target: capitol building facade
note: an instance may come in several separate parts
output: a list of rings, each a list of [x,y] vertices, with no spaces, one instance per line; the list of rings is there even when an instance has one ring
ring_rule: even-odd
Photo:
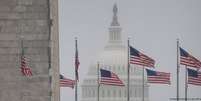
[[[122,39],[121,30],[122,30],[118,21],[118,18],[117,14],[118,10],[116,4],[115,4],[113,8],[113,18],[111,24],[109,28],[109,39],[107,44],[104,49],[104,51],[99,54],[96,61],[90,65],[86,79],[84,79],[82,86],[82,101],[97,101],[98,88],[97,77],[97,63],[98,61],[100,65],[99,67],[113,72],[116,73],[123,82],[125,86],[118,86],[104,85],[100,85],[99,96],[99,101],[127,101],[127,78],[128,58],[128,48],[127,44],[123,44]],[[130,65],[130,76],[129,85],[130,85],[129,89],[130,101],[142,101],[143,97],[143,79],[142,75],[143,71],[142,67],[135,65]],[[149,92],[148,86],[146,81],[146,77],[145,76],[144,91],[144,101],[149,101],[148,98],[148,90]]]

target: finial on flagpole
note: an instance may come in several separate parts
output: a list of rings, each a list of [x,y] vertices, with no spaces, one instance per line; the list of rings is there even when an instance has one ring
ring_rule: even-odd
[[[179,45],[180,41],[180,39],[178,37],[176,40],[178,45]]]
[[[178,42],[181,38],[181,37],[180,33],[177,33],[177,40]]]

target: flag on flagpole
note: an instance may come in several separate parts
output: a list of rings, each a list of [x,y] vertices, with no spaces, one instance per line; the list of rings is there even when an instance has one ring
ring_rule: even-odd
[[[25,56],[21,56],[21,71],[24,76],[32,76],[32,72],[30,67],[28,66],[26,57]]]
[[[166,84],[170,84],[170,73],[156,71],[152,70],[146,69],[147,73],[147,77],[148,83],[153,83]]]
[[[21,53],[21,74],[22,72],[23,76],[28,76],[26,77],[31,76],[32,76],[32,71],[30,67],[28,66],[27,59],[24,54],[24,51],[23,40],[21,40],[21,50],[22,48]]]
[[[102,69],[100,69],[101,77],[100,84],[108,85],[119,86],[124,86],[123,82],[122,82],[116,74],[110,71]]]
[[[144,54],[140,52],[134,48],[130,46],[130,64],[134,64],[148,67],[153,67],[154,68],[155,63],[154,59],[151,58]]]
[[[187,71],[188,69],[188,84],[190,84],[194,85],[201,86],[201,72],[195,71],[197,70],[189,69],[188,67]]]
[[[75,82],[75,80],[73,80],[66,78],[62,75],[60,73],[60,87],[67,87],[74,88]]]
[[[183,65],[184,65],[196,68],[196,69],[200,69],[201,67],[201,61],[200,61],[196,58],[191,55],[186,51],[182,48],[180,46],[180,64]]]
[[[76,47],[75,52],[75,71],[76,75],[75,73],[76,77],[77,82],[79,79],[78,69],[80,64],[78,54],[77,41],[77,40],[76,38],[75,49]]]

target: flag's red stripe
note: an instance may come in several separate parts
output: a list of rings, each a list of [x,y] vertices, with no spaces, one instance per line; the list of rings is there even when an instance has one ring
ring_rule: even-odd
[[[117,86],[124,86],[124,84],[113,83],[107,82],[101,82],[100,84],[108,85]]]
[[[139,57],[137,56],[131,55],[130,58],[130,63],[133,64],[145,66],[150,67],[154,67],[155,61],[151,58],[144,54],[140,53],[139,52]]]
[[[197,86],[201,86],[201,73],[199,72],[198,71],[198,76],[196,77],[188,76],[188,84],[197,85]]]
[[[124,86],[123,82],[120,80],[116,74],[112,73],[112,76],[110,77],[101,77],[100,85],[101,84],[109,85],[120,86]]]
[[[131,62],[138,63],[149,65],[154,65],[154,63],[146,62],[141,61],[137,60],[132,60],[131,58],[130,62],[133,63]]]
[[[163,84],[169,84],[171,83],[167,81],[163,82],[165,81],[148,81],[148,83],[152,83]]]
[[[180,64],[185,65],[196,68],[201,68],[201,62],[192,56],[186,57],[181,56],[180,59]]]
[[[21,71],[24,76],[32,76],[32,74],[31,67],[30,69],[27,65],[26,57],[24,56],[22,56],[21,59]]]
[[[162,79],[166,80],[170,80],[170,78],[168,77],[152,77],[154,76],[150,77],[149,75],[148,79],[160,79],[164,80]]]
[[[144,64],[146,63],[136,61],[130,60],[130,63],[133,64],[144,66],[150,67],[154,67],[154,64]]]
[[[158,74],[151,76],[147,75],[149,76],[147,76],[148,80],[149,83],[153,83],[166,84],[170,84],[170,73],[160,72],[155,72]]]
[[[141,57],[133,56],[131,56],[131,59],[135,60],[138,61],[136,60],[141,61],[147,63],[153,63],[154,65],[155,61],[154,60]]]
[[[75,83],[75,81],[73,80],[68,79],[64,78],[65,79],[60,79],[60,86],[63,87],[69,87],[73,88],[73,87]]]

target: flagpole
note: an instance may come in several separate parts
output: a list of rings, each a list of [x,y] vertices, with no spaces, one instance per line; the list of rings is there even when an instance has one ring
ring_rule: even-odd
[[[77,80],[75,80],[75,101],[79,100],[77,98]]]
[[[144,101],[144,67],[143,65],[142,76],[143,77],[142,80],[143,80],[142,87],[142,93],[143,97],[142,95],[142,101]]]
[[[21,66],[20,69],[21,67],[21,71],[23,75],[24,77],[25,75],[25,73],[23,68],[22,67],[22,59],[24,59],[24,46],[23,42],[24,38],[23,36],[20,36],[20,39],[21,43],[20,41],[21,45],[21,54],[20,58],[21,62]],[[25,61],[24,60],[24,62],[25,62]],[[24,64],[23,63],[23,65],[24,65]]]
[[[21,59],[24,54],[24,48],[23,50],[24,47],[23,42],[23,38],[25,37],[21,36],[20,38],[21,42]]]
[[[185,65],[185,101],[187,101],[187,92],[188,88],[187,79],[187,65]]]
[[[177,39],[177,93],[176,98],[177,96],[177,101],[179,101],[179,65],[180,67],[179,58],[179,39]]]
[[[128,39],[128,61],[127,74],[127,101],[130,101],[130,93],[129,95],[130,83],[129,85],[130,81],[129,83],[130,79],[130,48],[129,37]]]
[[[99,101],[99,91],[100,87],[99,78],[99,70],[100,72],[99,65],[99,61],[97,64],[97,101]]]
[[[77,83],[78,78],[77,75],[78,77],[77,72],[77,64],[75,62],[75,101],[78,101],[78,97],[76,96],[78,96],[77,89],[77,85],[78,81]],[[77,53],[77,37],[75,37],[75,49]],[[76,55],[75,58],[77,58]],[[76,52],[75,54],[77,54]],[[77,61],[76,59],[75,61]]]

